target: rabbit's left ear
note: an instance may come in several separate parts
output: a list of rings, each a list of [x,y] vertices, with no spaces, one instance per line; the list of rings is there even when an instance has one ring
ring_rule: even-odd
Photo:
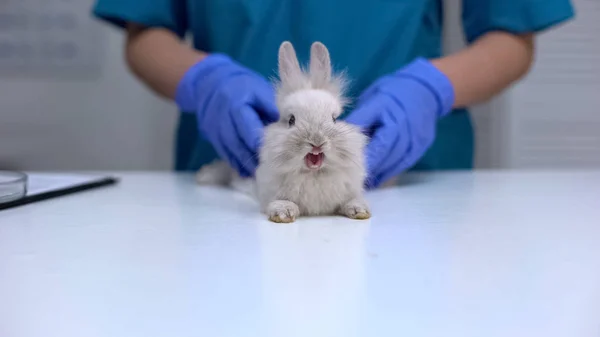
[[[323,43],[319,42],[314,42],[311,47],[310,56],[310,64],[309,71],[311,86],[314,88],[327,88],[331,82],[332,70],[329,51]]]

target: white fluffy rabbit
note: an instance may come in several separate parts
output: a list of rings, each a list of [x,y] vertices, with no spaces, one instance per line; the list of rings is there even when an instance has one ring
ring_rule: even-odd
[[[232,185],[234,188],[256,196],[261,206],[261,211],[267,214],[270,220],[276,222],[292,222],[300,215],[341,215],[356,219],[366,219],[370,217],[369,208],[363,196],[363,183],[366,175],[364,153],[367,139],[357,127],[336,119],[341,113],[346,101],[343,95],[344,78],[332,74],[329,51],[321,42],[315,42],[311,47],[309,72],[301,70],[294,48],[291,43],[286,41],[279,48],[279,81],[276,85],[276,100],[280,115],[279,121],[266,126],[262,146],[259,153],[259,165],[256,172],[256,182],[242,181],[224,162],[217,162],[204,167],[197,173],[197,181],[202,184]]]

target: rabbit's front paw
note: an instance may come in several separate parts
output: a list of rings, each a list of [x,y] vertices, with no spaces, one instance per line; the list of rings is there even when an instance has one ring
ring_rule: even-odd
[[[340,209],[340,214],[352,219],[357,219],[362,220],[369,219],[371,216],[367,203],[362,199],[356,198],[343,205]]]
[[[289,223],[294,222],[296,218],[300,214],[299,208],[296,204],[290,201],[282,200],[277,200],[270,203],[267,207],[267,212],[270,221],[278,223]]]

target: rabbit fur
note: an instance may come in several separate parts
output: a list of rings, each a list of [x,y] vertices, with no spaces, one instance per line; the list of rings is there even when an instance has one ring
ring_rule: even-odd
[[[337,214],[356,219],[366,219],[370,217],[369,206],[363,197],[366,174],[364,152],[367,140],[359,128],[337,119],[342,112],[347,101],[344,95],[346,81],[342,75],[333,75],[329,52],[323,43],[316,42],[311,45],[308,72],[300,66],[294,48],[288,40],[280,45],[278,60],[279,81],[275,82],[276,94],[276,103],[280,113],[279,121],[265,126],[262,145],[259,151],[259,161],[254,180],[240,178],[225,162],[220,161],[204,166],[196,175],[199,184],[227,185],[257,198],[262,211],[274,222],[293,222],[299,216],[333,215]]]

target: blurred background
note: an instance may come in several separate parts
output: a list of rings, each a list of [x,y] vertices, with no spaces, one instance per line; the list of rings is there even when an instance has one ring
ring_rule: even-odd
[[[173,160],[173,140],[177,114],[175,106],[155,96],[129,73],[123,61],[123,36],[119,31],[93,19],[89,14],[94,0],[0,0],[0,167],[4,169],[33,170],[171,170]],[[496,99],[472,109],[476,125],[477,149],[477,168],[600,168],[600,0],[573,0],[578,17],[559,29],[546,32],[537,39],[537,47],[540,54],[532,71],[524,80]],[[445,50],[451,52],[464,46],[460,18],[461,0],[445,0]]]

